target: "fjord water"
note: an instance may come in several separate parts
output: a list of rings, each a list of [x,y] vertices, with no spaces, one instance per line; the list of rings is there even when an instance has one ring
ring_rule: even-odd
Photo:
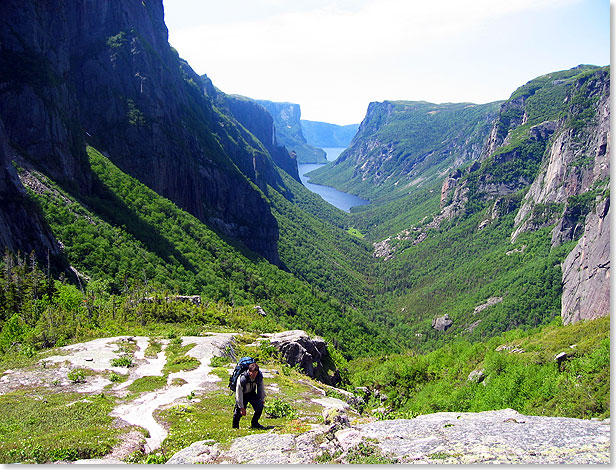
[[[298,169],[301,181],[304,186],[313,192],[321,196],[327,202],[344,211],[349,212],[351,207],[369,204],[369,201],[347,193],[342,192],[331,187],[309,183],[309,177],[305,176],[307,173],[325,165],[323,164],[299,164]],[[322,148],[327,153],[326,157],[328,161],[335,161],[345,148]]]

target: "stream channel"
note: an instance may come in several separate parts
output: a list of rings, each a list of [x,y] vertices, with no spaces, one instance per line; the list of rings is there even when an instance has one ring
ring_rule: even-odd
[[[304,186],[313,192],[321,196],[325,201],[346,212],[350,212],[351,207],[369,204],[369,201],[347,193],[338,190],[328,186],[320,185],[309,182],[309,177],[305,176],[307,173],[325,165],[323,164],[298,164],[298,169],[301,181]],[[345,148],[323,148],[327,155],[327,161],[335,161]]]

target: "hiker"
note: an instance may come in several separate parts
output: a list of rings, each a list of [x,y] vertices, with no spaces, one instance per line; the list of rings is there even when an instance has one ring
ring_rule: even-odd
[[[248,366],[248,370],[242,373],[237,380],[236,389],[236,402],[233,415],[233,428],[239,428],[239,423],[242,416],[246,416],[246,407],[247,403],[251,404],[254,410],[254,414],[251,421],[251,427],[255,429],[266,429],[258,421],[261,416],[263,410],[265,398],[265,392],[263,382],[263,376],[259,369],[258,364],[253,363]]]

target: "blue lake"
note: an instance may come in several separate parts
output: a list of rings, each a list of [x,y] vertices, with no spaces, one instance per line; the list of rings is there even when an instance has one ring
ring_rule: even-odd
[[[344,211],[349,212],[351,207],[369,204],[369,201],[350,194],[339,191],[331,187],[309,183],[309,178],[304,175],[325,165],[323,164],[299,164],[298,168],[302,184],[311,191],[319,195],[327,202]],[[335,161],[345,148],[322,148],[327,154],[327,161]]]

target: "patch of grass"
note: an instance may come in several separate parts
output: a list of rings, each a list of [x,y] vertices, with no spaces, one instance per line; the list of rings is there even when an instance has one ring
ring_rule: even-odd
[[[132,356],[137,349],[137,345],[135,339],[131,337],[127,338],[118,340],[115,344],[116,344],[118,348],[115,352],[120,354]]]
[[[350,449],[345,460],[350,464],[392,464],[397,463],[397,460],[389,457],[384,456],[377,446],[363,442]]]
[[[116,372],[111,372],[113,373],[110,373],[108,379],[112,382],[117,383],[125,381],[128,377],[127,375],[121,375],[114,373]]]
[[[272,418],[281,418],[285,417],[292,418],[297,418],[297,411],[288,403],[280,399],[273,399],[266,402],[264,411],[267,417]]]
[[[195,345],[194,343],[188,344],[182,347],[181,338],[174,338],[166,350],[167,362],[163,369],[163,374],[167,374],[184,370],[194,370],[200,366],[200,361],[190,356],[185,356],[186,352],[190,351]]]
[[[222,367],[215,367],[211,372],[211,374],[213,374],[219,377],[223,382],[226,385],[230,376],[229,372],[226,368]]]
[[[86,382],[85,375],[85,371],[82,369],[74,369],[70,371],[69,371],[67,375],[67,378],[73,383],[84,383]]]
[[[73,460],[99,457],[108,453],[117,440],[118,435],[127,430],[112,427],[112,419],[109,415],[114,404],[110,398],[100,394],[84,398],[82,394],[72,393],[51,394],[37,390],[21,390],[0,396],[0,407],[3,411],[0,415],[0,463],[43,463],[61,460]]]
[[[128,356],[123,356],[119,358],[114,358],[110,360],[110,365],[113,367],[130,367],[133,365],[132,360],[132,358]]]
[[[158,354],[158,353],[162,351],[162,343],[156,338],[150,338],[149,344],[144,353],[144,356],[148,358],[156,358]]]
[[[146,376],[135,380],[132,384],[128,386],[128,390],[139,393],[148,392],[156,390],[165,387],[167,384],[167,376]]]
[[[232,394],[221,391],[217,391],[203,397],[201,402],[188,405],[179,405],[157,412],[159,418],[169,424],[169,434],[162,446],[166,455],[171,455],[199,440],[212,439],[222,443],[230,442],[234,438],[250,434],[246,421],[249,416],[243,419],[240,430],[232,429],[232,416],[235,399]],[[249,407],[248,416],[251,413]]]
[[[358,230],[358,229],[352,227],[348,229],[347,228],[347,233],[350,235],[360,239],[364,239],[365,235]]]
[[[223,367],[228,365],[231,363],[231,359],[227,357],[222,356],[214,356],[210,361],[210,366],[215,368],[219,367]]]

